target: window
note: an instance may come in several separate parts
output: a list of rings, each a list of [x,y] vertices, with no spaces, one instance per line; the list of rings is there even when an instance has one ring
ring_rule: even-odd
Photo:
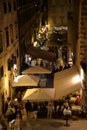
[[[3,4],[4,13],[7,13],[7,6],[5,2]]]
[[[13,67],[13,59],[10,60],[11,67]]]
[[[11,11],[11,4],[12,3],[8,2],[8,9],[10,13]]]
[[[12,58],[13,64],[16,64],[16,55],[15,57],[12,53]]]
[[[11,4],[12,3],[8,2],[8,11],[11,12]]]
[[[11,60],[9,58],[7,62],[8,68],[9,72],[11,69]]]
[[[0,68],[0,78],[2,78],[4,74],[3,66],[1,67]]]
[[[87,101],[87,95],[85,98],[85,104]],[[87,91],[87,88],[86,89]]]
[[[18,56],[18,48],[17,50],[17,58]]]
[[[69,19],[73,19],[73,12],[72,11],[68,11],[68,17]]]
[[[69,0],[69,4],[72,4],[72,0]]]
[[[15,55],[14,58],[14,64],[16,64],[17,60]]]
[[[16,40],[18,37],[18,26],[16,21],[15,23],[15,30]]]
[[[10,25],[10,38],[12,44],[13,42],[13,27],[14,26]]]
[[[8,48],[9,44],[9,35],[8,28],[6,28],[6,45]]]
[[[56,6],[56,1],[54,0],[52,0],[52,6]]]
[[[16,1],[14,1],[14,6],[13,4],[14,10],[15,12],[16,8]]]
[[[3,46],[2,39],[2,32],[0,30],[0,54],[3,50]]]

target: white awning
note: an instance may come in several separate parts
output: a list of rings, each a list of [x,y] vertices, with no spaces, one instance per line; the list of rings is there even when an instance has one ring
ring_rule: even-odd
[[[14,81],[10,84],[12,84],[12,87],[17,87],[30,86],[38,86],[38,85],[40,78],[40,77],[32,75],[20,75],[16,77],[15,77]]]
[[[70,68],[62,71],[60,72],[55,73],[54,77],[54,81],[55,95],[55,99],[58,99],[71,93],[80,89],[81,89],[81,82],[79,73],[76,67],[77,66],[74,66]]]
[[[53,99],[54,100],[55,93],[55,89],[53,88],[34,88],[30,89],[27,89],[22,99],[22,100],[26,100],[37,101],[47,101]]]
[[[43,67],[39,66],[33,66],[23,71],[22,74],[51,74],[51,71]]]

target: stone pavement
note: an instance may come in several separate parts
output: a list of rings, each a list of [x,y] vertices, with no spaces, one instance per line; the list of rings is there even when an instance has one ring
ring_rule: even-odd
[[[30,119],[32,120],[27,120],[21,121],[21,130],[87,130],[87,119],[80,119],[73,121],[75,120],[69,120],[69,122],[70,126],[68,127],[63,124],[65,124],[65,120],[61,119],[63,120],[59,119],[36,119],[38,120]]]

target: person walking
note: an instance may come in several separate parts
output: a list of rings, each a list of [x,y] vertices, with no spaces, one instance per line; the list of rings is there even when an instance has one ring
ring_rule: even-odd
[[[25,106],[27,117],[28,118],[29,117],[30,119],[30,114],[32,110],[32,106],[30,101],[28,99],[26,103],[25,102]]]
[[[70,126],[70,124],[68,122],[70,118],[71,114],[71,110],[69,105],[67,101],[64,103],[63,115],[64,114],[66,122],[65,126]]]
[[[22,120],[22,119],[24,112],[24,107],[22,103],[21,103],[18,108],[18,113],[21,120]]]
[[[33,105],[33,110],[32,108],[33,112],[33,117],[36,121],[37,118],[37,115],[38,107],[37,103],[34,102]]]
[[[50,118],[51,120],[53,111],[54,105],[54,104],[52,100],[51,99],[48,103],[47,108],[47,118]]]

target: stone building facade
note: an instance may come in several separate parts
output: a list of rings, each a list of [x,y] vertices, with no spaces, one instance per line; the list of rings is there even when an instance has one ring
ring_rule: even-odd
[[[26,53],[25,49],[36,40],[36,36],[38,33],[41,27],[44,26],[45,22],[46,20],[47,22],[47,13],[45,13],[47,10],[47,2],[43,0],[2,0],[0,2],[0,114],[4,112],[4,104],[8,96],[9,98],[9,95],[12,99],[14,96],[14,90],[12,87],[12,83],[14,79],[14,77],[20,74],[21,72],[22,66],[22,62],[24,57]]]
[[[73,64],[75,64],[78,68],[79,73],[81,74],[81,69],[82,67],[83,75],[82,79],[83,93],[83,103],[87,106],[86,100],[87,98],[87,24],[86,26],[87,20],[87,0],[48,0],[48,4],[46,0],[1,0],[0,3],[0,114],[3,113],[4,103],[8,96],[12,96],[11,82],[13,81],[14,76],[18,75],[21,71],[22,61],[24,56],[26,52],[26,48],[36,40],[36,36],[38,33],[41,27],[45,25],[45,23],[48,23],[49,27],[57,26],[68,26],[68,44],[67,42],[68,50],[68,58],[72,58],[73,60]]]
[[[79,64],[80,64],[84,71],[83,80],[82,78],[83,92],[83,103],[84,109],[86,109],[87,111],[87,0],[80,0],[79,7],[79,14],[78,27],[79,25],[78,32],[78,45],[77,50],[78,54],[77,59],[77,66],[79,62]],[[81,70],[80,73],[81,75]]]
[[[28,0],[30,1],[24,0],[18,0],[17,5],[18,5],[18,9],[17,13],[18,15],[18,19],[19,35],[19,40],[20,44],[19,42],[20,48],[20,55],[21,59],[20,57],[21,68],[22,70],[22,66],[23,62],[22,64],[23,58],[25,57],[26,51],[26,47],[27,49],[30,45],[34,45],[33,44],[36,40],[36,38],[41,28],[41,27],[45,25],[45,21],[47,21],[47,16],[46,14],[48,13],[44,13],[47,11],[47,1],[45,0]]]
[[[68,24],[67,20],[68,6],[68,0],[48,0],[48,23],[49,27],[57,26],[56,27],[61,26],[64,25],[62,26],[67,26],[67,22]]]
[[[14,75],[14,71],[18,68],[20,69],[20,61],[19,63],[20,59],[19,47],[18,32],[18,28],[17,11],[17,5],[16,0],[8,1],[10,0],[1,0],[0,3],[0,114],[4,112],[4,103],[8,96],[11,96],[11,82],[13,79]],[[14,69],[14,64],[17,67],[15,68]]]
[[[87,98],[87,24],[86,26],[87,20],[87,0],[48,0],[48,23],[49,27],[60,26],[66,26],[68,27],[67,44],[67,52],[68,62],[73,62],[73,65],[76,65],[80,74],[81,78],[82,87],[83,93],[83,101],[86,106],[87,106],[86,100]]]

